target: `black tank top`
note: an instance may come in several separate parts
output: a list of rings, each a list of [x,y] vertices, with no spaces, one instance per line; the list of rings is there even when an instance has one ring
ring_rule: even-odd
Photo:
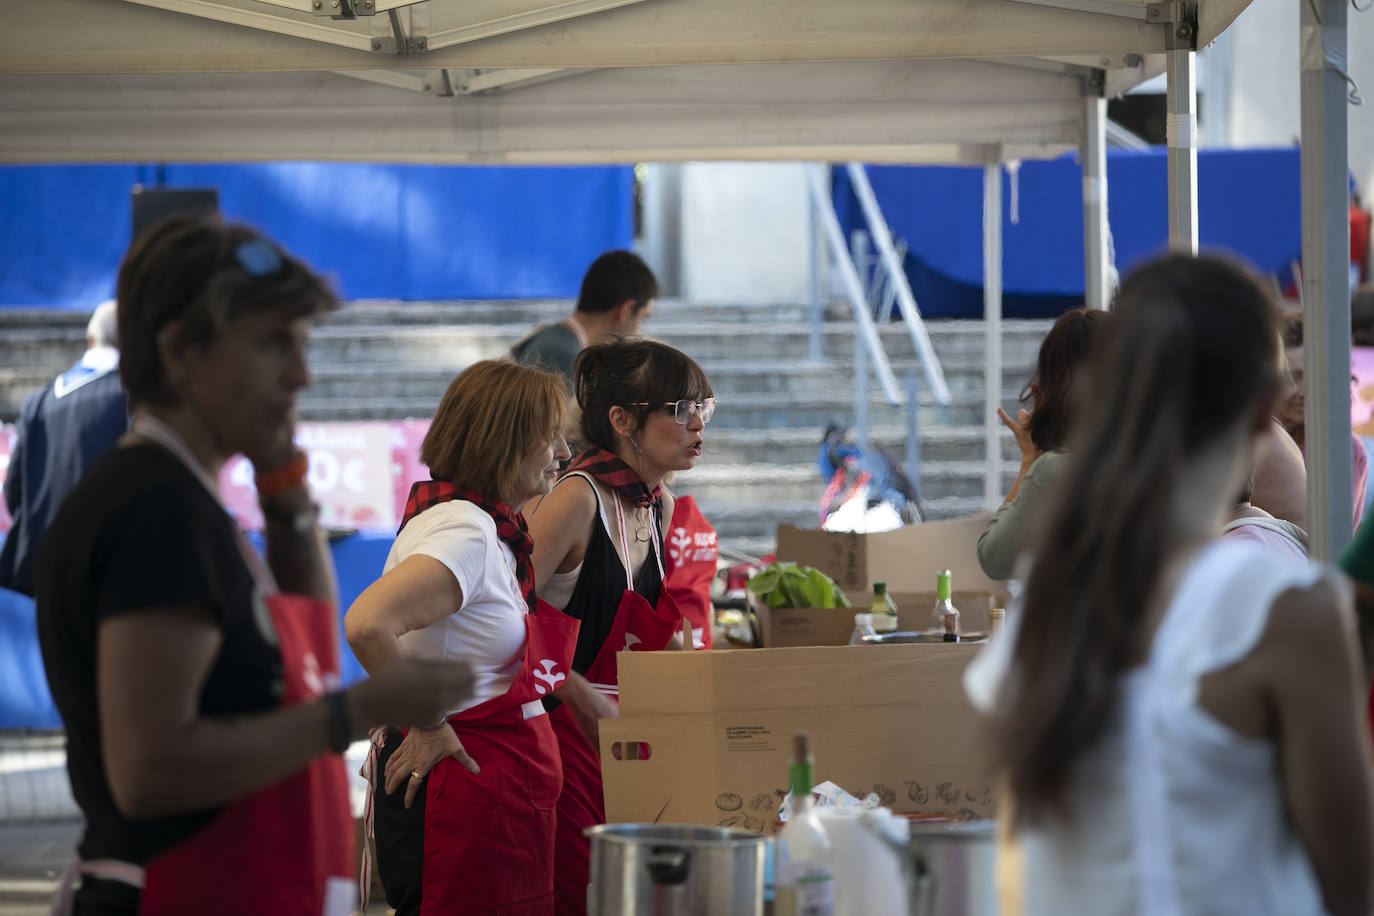
[[[573,659],[573,670],[584,675],[599,653],[611,630],[615,615],[626,585],[626,572],[601,516],[601,493],[597,489],[598,511],[593,520],[591,534],[578,579],[563,612],[582,621]],[[656,604],[661,590],[662,577],[651,546],[635,583],[635,590],[651,605]],[[655,510],[652,531],[661,557],[663,548],[661,512]]]

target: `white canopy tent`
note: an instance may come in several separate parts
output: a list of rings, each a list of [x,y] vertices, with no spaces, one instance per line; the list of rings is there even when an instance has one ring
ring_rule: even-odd
[[[1169,75],[1170,231],[1174,246],[1196,250],[1196,130],[1193,52],[1229,26],[1248,0],[851,0],[177,0],[0,0],[0,162],[321,159],[455,163],[505,163],[784,158],[983,163],[1083,150],[1088,303],[1106,305],[1104,99],[1167,67]],[[1333,212],[1344,153],[1344,112],[1333,101],[1345,49],[1343,0],[1315,0],[1324,16],[1304,20],[1304,82],[1327,115],[1311,128],[1326,130],[1325,161],[1313,164],[1305,236],[1325,252],[1340,251]],[[1341,369],[1339,347],[1321,345],[1328,371],[1308,374],[1308,421],[1316,552],[1326,557],[1349,537],[1349,520],[1331,519],[1325,508],[1350,471],[1336,404],[1313,385],[1332,385]],[[1324,257],[1307,257],[1308,338],[1327,340],[1340,316]],[[988,328],[994,334],[1000,309],[998,237],[988,226]]]

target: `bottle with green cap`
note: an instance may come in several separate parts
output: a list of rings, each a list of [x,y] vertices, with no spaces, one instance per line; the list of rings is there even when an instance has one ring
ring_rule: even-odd
[[[879,634],[894,632],[898,625],[898,614],[897,607],[887,590],[886,583],[875,581],[873,597],[868,612],[871,618],[870,622],[874,632]]]
[[[943,642],[956,642],[960,641],[959,612],[952,602],[952,578],[950,570],[945,570],[937,574],[937,597],[932,614],[931,627],[933,633],[941,634]]]
[[[834,916],[834,856],[832,842],[814,807],[812,792],[813,765],[809,734],[797,733],[794,737],[794,753],[789,772],[793,814],[778,835],[776,847],[776,891],[774,913],[778,916]]]

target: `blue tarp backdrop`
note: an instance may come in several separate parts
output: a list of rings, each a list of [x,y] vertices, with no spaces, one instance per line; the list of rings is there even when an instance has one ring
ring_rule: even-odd
[[[868,166],[868,176],[894,234],[909,244],[906,269],[922,313],[929,317],[978,316],[982,315],[982,167]],[[1019,222],[1011,224],[1012,178],[1002,171],[1004,311],[1011,316],[1053,315],[1082,300],[1084,286],[1081,164],[1069,154],[1056,160],[1022,162],[1018,176]],[[1199,231],[1201,247],[1236,254],[1264,273],[1286,276],[1291,262],[1301,255],[1300,164],[1297,148],[1265,150],[1203,150],[1198,155]],[[1167,244],[1166,152],[1160,148],[1146,152],[1110,151],[1107,164],[1109,218],[1118,268],[1123,274],[1143,260],[1163,251]],[[845,232],[863,224],[845,169],[834,169],[834,197]]]
[[[630,245],[633,233],[633,173],[629,167],[441,167],[297,162],[231,165],[18,166],[0,168],[0,306],[39,306],[87,309],[112,294],[114,272],[129,240],[129,190],[136,184],[218,188],[225,215],[258,226],[334,279],[345,298],[478,299],[572,297],[586,265],[603,250]],[[889,223],[910,246],[906,269],[923,312],[930,317],[981,315],[982,253],[982,169],[968,167],[871,166],[868,173]],[[1083,287],[1081,168],[1074,156],[1024,163],[1017,179],[1019,222],[1011,224],[1012,180],[1003,171],[1004,307],[1008,315],[1051,315],[1081,300]],[[1199,155],[1199,223],[1203,247],[1229,249],[1264,272],[1283,274],[1300,253],[1300,175],[1297,149],[1202,151]],[[1123,271],[1164,248],[1167,240],[1165,152],[1157,149],[1146,152],[1113,151],[1108,155],[1109,211],[1117,265]],[[858,225],[858,209],[843,168],[834,170],[834,196],[845,229]]]
[[[259,228],[332,279],[344,298],[455,299],[569,298],[575,296],[585,267],[602,251],[630,246],[633,235],[633,170],[629,167],[451,167],[291,162],[232,165],[13,166],[0,168],[0,305],[88,309],[113,294],[114,276],[130,236],[130,193],[133,185],[218,188],[223,214]]]

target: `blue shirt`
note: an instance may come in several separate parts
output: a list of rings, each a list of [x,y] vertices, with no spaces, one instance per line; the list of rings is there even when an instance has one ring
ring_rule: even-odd
[[[129,424],[126,400],[117,371],[118,353],[108,348],[94,348],[48,386],[30,395],[23,403],[18,424],[18,436],[4,484],[4,499],[14,522],[0,549],[0,586],[32,596],[34,590],[33,573],[37,549],[43,535],[65,497],[77,483],[88,467],[126,432]]]

